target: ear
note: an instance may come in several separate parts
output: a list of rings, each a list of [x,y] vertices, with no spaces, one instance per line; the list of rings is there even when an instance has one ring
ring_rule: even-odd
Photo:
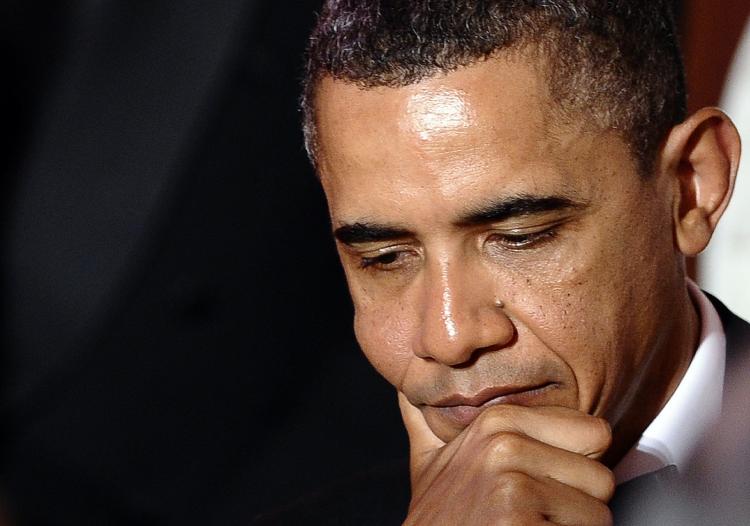
[[[734,125],[727,115],[717,108],[703,108],[672,129],[667,136],[661,156],[661,169],[668,173],[675,185],[675,197],[673,205],[673,216],[676,242],[679,249],[685,256],[695,256],[706,247],[731,197],[740,157],[740,137]]]

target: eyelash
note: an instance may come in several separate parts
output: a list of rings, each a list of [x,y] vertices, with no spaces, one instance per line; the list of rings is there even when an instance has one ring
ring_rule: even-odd
[[[538,247],[550,241],[558,235],[557,226],[552,227],[541,231],[522,234],[496,234],[490,238],[500,238],[500,242],[507,248],[511,250],[524,250]]]
[[[382,254],[377,256],[371,257],[361,257],[359,264],[360,268],[364,269],[371,268],[377,265],[388,265],[394,263],[398,259],[399,255],[399,251],[395,251]]]

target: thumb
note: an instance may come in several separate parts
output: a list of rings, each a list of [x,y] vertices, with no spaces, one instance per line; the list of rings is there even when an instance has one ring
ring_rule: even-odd
[[[412,468],[421,463],[421,459],[427,454],[431,453],[445,446],[445,442],[435,435],[428,425],[422,413],[418,408],[411,404],[404,394],[400,392],[398,394],[400,408],[403,421],[409,438],[410,446],[410,453]]]

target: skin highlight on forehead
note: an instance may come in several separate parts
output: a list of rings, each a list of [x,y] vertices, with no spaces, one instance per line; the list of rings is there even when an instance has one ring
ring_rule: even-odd
[[[403,125],[407,127],[407,132],[415,134],[421,141],[430,141],[442,133],[459,133],[467,131],[475,118],[470,107],[465,93],[459,90],[445,89],[434,90],[426,89],[410,96],[406,104],[405,114],[408,116]]]
[[[547,93],[536,69],[514,54],[494,58],[446,75],[438,75],[413,85],[396,88],[383,87],[363,89],[357,85],[327,78],[321,79],[316,98],[317,115],[326,115],[325,119],[317,119],[319,145],[319,173],[324,184],[332,177],[346,176],[352,199],[329,201],[334,216],[343,218],[348,213],[337,209],[339,202],[370,199],[367,194],[358,191],[354,175],[381,178],[408,171],[409,157],[420,158],[431,173],[430,183],[423,179],[416,185],[409,177],[390,187],[401,196],[412,196],[433,190],[445,199],[459,195],[463,187],[490,171],[529,171],[528,180],[540,179],[542,173],[560,169],[568,156],[565,151],[590,141],[592,136],[583,129],[565,135],[552,127]],[[528,192],[528,185],[516,188],[496,188],[490,196]],[[380,145],[376,152],[360,139],[366,136],[378,136]],[[520,133],[517,124],[521,120],[533,130],[532,134]],[[512,106],[503,102],[513,100]],[[532,163],[545,166],[532,167]]]

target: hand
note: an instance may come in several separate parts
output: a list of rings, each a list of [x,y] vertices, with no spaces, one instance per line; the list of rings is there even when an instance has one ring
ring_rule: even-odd
[[[574,410],[558,407],[529,407],[502,405],[489,407],[453,440],[446,444],[431,431],[421,412],[399,393],[399,401],[405,426],[409,435],[412,497],[405,525],[510,525],[553,524],[577,526],[613,524],[607,503],[614,493],[615,483],[613,473],[597,460],[611,444],[611,429],[606,421]]]

